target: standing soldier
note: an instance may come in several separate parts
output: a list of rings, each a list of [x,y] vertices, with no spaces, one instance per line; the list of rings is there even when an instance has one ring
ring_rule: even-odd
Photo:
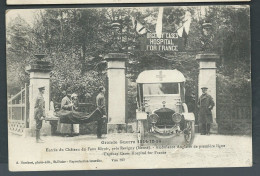
[[[46,117],[45,112],[45,101],[43,95],[45,91],[45,87],[41,87],[37,88],[39,89],[39,94],[36,99],[35,105],[34,109],[35,107],[35,112],[34,117],[36,121],[36,141],[37,143],[41,143],[45,142],[40,138],[40,131],[42,127],[42,120]]]
[[[97,137],[100,138],[101,138],[102,134],[102,127],[104,123],[104,119],[106,118],[106,107],[105,92],[105,88],[102,86],[100,86],[99,89],[99,93],[96,98],[96,100],[97,108],[101,111],[103,115],[102,119],[100,119],[96,122],[98,123],[97,126]]]
[[[199,98],[198,102],[199,114],[199,120],[198,118],[201,135],[203,135],[208,134],[209,136],[210,130],[210,125],[213,121],[212,113],[211,111],[215,105],[215,104],[212,97],[208,94],[207,93],[207,89],[209,89],[205,86],[204,86],[200,89],[202,89],[202,94]]]

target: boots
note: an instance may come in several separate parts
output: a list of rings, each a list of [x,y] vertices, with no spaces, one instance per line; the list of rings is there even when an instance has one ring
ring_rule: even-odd
[[[208,123],[206,125],[206,135],[210,135],[210,129],[211,125],[212,124]]]
[[[36,142],[39,143],[44,143],[44,142],[40,137],[40,130],[36,130]]]

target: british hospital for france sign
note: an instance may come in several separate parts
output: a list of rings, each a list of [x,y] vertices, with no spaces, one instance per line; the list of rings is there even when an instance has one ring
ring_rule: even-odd
[[[146,51],[179,51],[179,43],[180,37],[179,39],[178,33],[162,33],[161,38],[158,38],[156,34],[157,33],[147,33],[146,40]]]

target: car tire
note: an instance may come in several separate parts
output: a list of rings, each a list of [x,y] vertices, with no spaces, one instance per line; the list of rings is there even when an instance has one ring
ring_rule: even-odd
[[[195,135],[195,121],[186,121],[186,129],[187,129],[185,133],[184,134],[184,135],[186,146],[191,146],[193,143]]]

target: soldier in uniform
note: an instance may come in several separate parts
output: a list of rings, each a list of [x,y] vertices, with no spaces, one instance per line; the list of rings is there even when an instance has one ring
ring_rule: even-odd
[[[41,143],[45,142],[40,138],[40,131],[42,127],[42,119],[43,121],[46,116],[45,113],[45,101],[43,95],[45,91],[45,87],[41,87],[37,88],[39,89],[39,94],[36,99],[35,106],[34,105],[35,111],[34,118],[36,121],[36,141],[37,143]]]
[[[97,138],[101,138],[102,134],[102,127],[106,118],[106,106],[105,93],[105,89],[102,85],[100,88],[99,86],[99,93],[96,98],[96,100],[97,108],[101,111],[103,115],[102,119],[98,120],[97,123],[98,121],[97,128]]]
[[[211,111],[215,105],[215,104],[212,97],[207,93],[208,88],[205,86],[204,86],[200,89],[202,89],[202,94],[199,98],[198,103],[199,112],[199,116],[198,120],[201,134],[202,135],[208,134],[209,136],[210,130],[210,125],[213,121],[212,113]]]

